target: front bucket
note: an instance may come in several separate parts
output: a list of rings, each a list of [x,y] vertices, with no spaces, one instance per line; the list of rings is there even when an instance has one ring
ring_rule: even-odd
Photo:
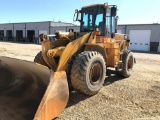
[[[35,119],[42,120],[48,120],[48,118],[55,117],[59,115],[63,110],[68,100],[68,87],[65,72],[62,72],[61,76],[56,76],[60,74],[58,72],[50,72],[50,70],[46,67],[31,62],[25,61],[23,61],[16,59],[4,57],[0,57],[0,119],[5,120],[31,120]],[[61,107],[57,106],[55,102],[56,102]],[[63,89],[65,89],[65,92],[63,93]],[[58,107],[60,108],[55,108]]]
[[[51,120],[59,115],[64,109],[65,108],[68,101],[69,96],[69,92],[67,80],[65,71],[60,71],[62,72],[51,72],[50,82],[47,89],[45,94],[42,100],[41,99],[41,104],[40,104],[36,114],[34,120]]]

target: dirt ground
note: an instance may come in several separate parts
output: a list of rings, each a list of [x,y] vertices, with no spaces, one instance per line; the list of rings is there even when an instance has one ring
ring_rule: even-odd
[[[124,78],[119,77],[115,74],[114,69],[107,69],[107,77],[105,83],[103,87],[98,94],[90,97],[82,94],[78,92],[74,92],[70,93],[70,98],[67,106],[64,111],[56,120],[160,120],[160,54],[142,53],[134,52],[134,56],[136,57],[137,63],[135,64],[133,72],[130,78],[122,79]],[[33,61],[35,55],[41,50],[41,46],[39,45],[14,43],[0,42],[0,56],[5,56],[31,61]]]

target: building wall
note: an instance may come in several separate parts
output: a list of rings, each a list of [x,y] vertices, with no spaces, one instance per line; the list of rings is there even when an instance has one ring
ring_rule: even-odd
[[[138,25],[134,26],[127,26],[127,32],[129,35],[129,31],[132,30],[151,30],[151,37],[150,41],[153,42],[158,42],[160,37],[160,33],[159,35],[160,31],[160,25]]]
[[[153,25],[155,24],[151,25],[120,25],[118,26],[118,30],[122,30],[124,34],[129,34],[129,31],[132,30],[151,30],[151,40],[149,41],[154,42],[159,42],[160,34],[160,25],[155,25],[157,24]]]
[[[13,30],[13,24],[0,24],[0,30],[4,30],[4,36],[6,36],[6,30]]]
[[[59,31],[64,32],[66,32],[67,31],[65,26],[62,26],[58,27],[51,27],[51,32],[50,30],[51,34],[55,34],[54,33]]]
[[[13,37],[16,37],[16,31],[18,30],[22,30],[23,32],[23,36],[24,38],[26,34],[25,33],[25,23],[15,23],[17,24],[13,24],[13,29],[12,27],[13,33]]]
[[[43,31],[46,31],[47,34],[53,34],[58,31],[67,32],[70,30],[68,29],[74,29],[74,32],[76,32],[80,31],[80,27],[78,26],[73,25],[72,23],[56,22],[51,21],[48,21],[44,22],[39,22],[21,23],[16,23],[0,24],[0,30],[4,30],[4,35],[4,39],[0,39],[3,40],[7,40],[5,38],[7,34],[6,33],[7,30],[12,30],[13,38],[17,37],[16,36],[16,31],[18,30],[22,30],[23,32],[23,37],[26,39],[27,39],[28,30],[36,31],[34,32],[36,41],[38,41],[39,33]],[[132,24],[134,25],[128,24],[130,25],[118,25],[118,30],[123,34],[128,34],[129,36],[130,30],[151,30],[150,43],[150,50],[154,50],[160,51],[160,24]],[[28,40],[24,40],[26,41]]]
[[[122,34],[126,34],[125,27],[127,26],[121,26],[123,25],[119,26],[118,25],[118,30],[122,30],[121,31]]]
[[[159,46],[160,36],[160,25],[158,24],[141,24],[143,25],[139,24],[140,25],[136,24],[138,25],[120,25],[118,26],[118,30],[122,30],[123,32],[121,33],[128,34],[129,36],[130,30],[151,30],[150,43],[150,51],[154,51],[154,52],[158,51],[160,44]]]
[[[0,24],[0,30],[12,30],[13,28],[13,24]]]
[[[35,30],[35,36],[38,37],[39,35],[39,31],[42,30],[47,30],[47,33],[50,34],[53,32],[53,27],[61,27],[57,29],[59,29],[64,31],[65,29],[66,31],[66,26],[73,26],[73,24],[71,23],[55,22],[48,21],[46,22],[37,22],[21,23],[12,23],[4,24],[0,24],[0,30],[4,30],[4,36],[6,36],[6,30],[12,30],[13,32],[13,37],[16,37],[16,30],[22,30],[23,32],[23,37],[26,37],[27,35],[27,30]]]
[[[27,30],[35,30],[35,37],[38,37],[39,35],[39,31],[42,30],[46,30],[49,35],[50,33],[49,34],[50,30],[50,22],[41,22],[35,23],[37,22],[33,23],[26,23],[26,37],[27,35]]]
[[[53,34],[57,31],[61,31],[65,32],[69,30],[70,29],[74,29],[74,31],[79,31],[79,27],[77,26],[73,26],[73,24],[71,23],[55,22],[49,21],[45,21],[47,22],[37,22],[21,23],[12,23],[4,24],[0,24],[0,30],[4,30],[4,38],[0,38],[1,40],[8,41],[8,37],[6,33],[8,29],[9,30],[13,31],[12,32],[12,38],[9,38],[9,41],[15,41],[19,42],[23,41],[24,42],[29,42],[28,33],[28,31],[34,31],[34,40],[32,40],[36,43],[40,43],[38,42],[39,40],[39,34],[44,32],[48,34]],[[21,41],[19,39],[18,41],[19,37],[17,38],[16,31],[19,30],[23,32],[22,38],[23,37]]]
[[[67,26],[67,31],[69,31],[69,29],[74,29],[74,32],[79,32],[80,30],[80,26]]]
[[[158,43],[156,42],[158,42],[159,34],[156,34],[156,30],[159,28],[155,25],[141,25],[137,26],[138,25],[134,26],[127,26],[127,34],[129,34],[129,31],[132,30],[151,30],[150,43],[148,50],[151,51],[157,51],[158,47]],[[143,44],[143,39],[142,42]]]
[[[74,26],[74,24],[70,23],[58,22],[50,22],[51,25],[49,25],[53,27],[66,26]]]
[[[76,32],[80,31],[80,27],[78,26],[61,26],[57,27],[51,27],[51,32],[50,30],[51,34],[55,34],[54,33],[59,31],[64,32],[69,32],[69,29],[74,29],[74,32]]]

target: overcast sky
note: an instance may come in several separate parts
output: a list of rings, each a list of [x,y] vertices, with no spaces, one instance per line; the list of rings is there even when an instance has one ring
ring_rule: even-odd
[[[117,5],[118,8],[119,24],[145,24],[150,23],[148,24],[156,23],[160,23],[160,9],[159,4],[160,6],[160,0],[0,0],[0,23],[4,23],[25,22],[29,22],[50,21],[57,21],[68,22],[72,23],[73,21],[73,16],[75,9],[79,9],[83,6],[92,4],[108,2],[108,4],[113,5]]]

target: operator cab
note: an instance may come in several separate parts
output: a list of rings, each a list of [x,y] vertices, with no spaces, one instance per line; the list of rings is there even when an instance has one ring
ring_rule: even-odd
[[[103,4],[99,4],[88,6],[82,7],[82,9],[78,11],[77,9],[76,12],[77,16],[75,20],[80,22],[80,32],[86,32],[95,31],[99,34],[96,35],[111,37],[113,38],[114,37],[117,30],[117,18],[119,17],[116,17],[117,6],[115,5],[108,6],[108,4],[107,3]]]

